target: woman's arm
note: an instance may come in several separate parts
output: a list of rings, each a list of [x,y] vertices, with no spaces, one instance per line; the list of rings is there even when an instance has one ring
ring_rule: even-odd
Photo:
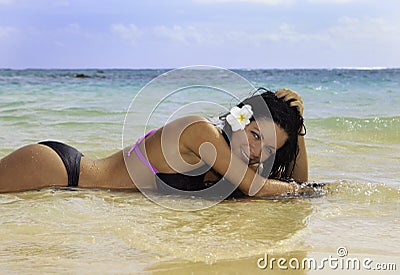
[[[292,162],[289,168],[290,170],[294,167],[292,176],[294,180],[300,182],[304,182],[308,181],[308,164],[307,153],[304,136],[300,135],[298,137],[298,147],[299,149],[296,160]],[[300,95],[294,91],[287,89],[283,88],[276,92],[277,97],[282,98],[286,101],[290,101],[290,106],[296,106],[301,116],[303,117],[304,108],[302,99]],[[303,127],[299,133],[305,133],[305,128]]]
[[[300,136],[299,135],[298,140],[299,151],[295,162],[293,161],[290,169],[294,166],[293,173],[292,178],[293,176],[293,179],[299,182],[307,182],[308,180],[308,161],[305,140],[304,136]]]
[[[181,141],[184,145],[189,150],[201,158],[201,160],[211,166],[216,171],[236,186],[244,193],[251,196],[264,196],[281,194],[285,194],[295,190],[295,184],[281,181],[264,178],[258,174],[237,156],[232,154],[231,150],[222,135],[216,127],[207,121],[203,120],[192,124],[186,128],[181,137]]]

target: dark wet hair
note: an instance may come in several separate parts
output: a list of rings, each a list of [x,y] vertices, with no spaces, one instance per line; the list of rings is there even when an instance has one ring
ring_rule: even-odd
[[[303,119],[296,107],[289,107],[290,102],[285,102],[283,98],[281,99],[277,97],[274,93],[264,88],[258,88],[254,95],[240,102],[237,106],[241,107],[247,104],[251,105],[254,114],[250,121],[264,118],[265,119],[271,119],[287,133],[288,138],[284,145],[276,151],[275,158],[271,155],[263,164],[264,167],[273,167],[268,175],[268,169],[264,169],[260,174],[265,177],[282,179],[287,178],[291,178],[299,149],[298,146],[298,136],[302,128],[303,123]],[[225,139],[229,140],[232,134],[232,129],[228,122],[224,124],[223,132]],[[227,113],[219,118],[224,120],[227,115]],[[267,104],[269,111],[265,109]],[[293,167],[290,167],[293,160]]]

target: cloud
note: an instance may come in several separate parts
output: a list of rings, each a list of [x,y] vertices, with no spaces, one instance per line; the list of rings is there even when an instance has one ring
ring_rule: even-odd
[[[209,31],[207,29],[203,29],[198,27],[190,26],[184,26],[175,25],[172,27],[168,27],[164,26],[158,26],[154,28],[154,33],[159,36],[166,38],[174,42],[181,43],[186,45],[191,44],[202,44],[209,40],[210,40],[210,36],[214,35]]]
[[[211,47],[240,45],[261,46],[266,43],[284,43],[298,45],[301,43],[317,44],[322,46],[353,47],[358,47],[366,49],[372,45],[384,44],[387,43],[394,46],[400,47],[400,31],[399,24],[395,22],[391,22],[384,18],[362,18],[342,17],[333,25],[317,31],[310,30],[306,31],[299,31],[295,25],[283,22],[278,25],[259,30],[249,29],[239,26],[219,26],[211,24],[207,25],[189,26],[175,25],[171,27],[161,26],[154,28],[154,33],[160,37],[170,40],[177,44],[209,46]]]
[[[399,22],[390,22],[383,18],[361,18],[343,17],[338,20],[338,24],[332,27],[327,30],[328,35],[336,40],[341,41],[347,41],[367,43],[373,43],[381,41],[381,42],[386,41],[387,42],[391,41],[395,43],[400,43],[400,33]]]
[[[275,30],[262,32],[258,33],[254,35],[253,39],[255,43],[270,42],[291,42],[295,43],[311,41],[318,41],[325,40],[324,35],[316,33],[303,33],[296,30],[295,26],[291,25],[287,23],[281,23]]]
[[[391,22],[384,18],[365,18],[343,17],[338,19],[335,25],[319,31],[315,33],[311,30],[307,32],[301,32],[297,30],[294,25],[283,23],[275,30],[257,33],[252,36],[248,36],[247,38],[259,43],[263,41],[280,42],[287,42],[300,43],[306,42],[341,45],[339,46],[348,45],[359,46],[363,48],[367,48],[371,46],[371,44],[383,44],[388,43],[400,47],[400,30],[398,22]]]
[[[113,24],[111,27],[111,31],[118,36],[132,45],[136,45],[143,33],[136,25],[132,24],[127,25],[121,24]]]
[[[174,25],[173,27],[159,26],[154,29],[154,33],[159,36],[167,39],[178,44],[190,45],[213,46],[218,46],[230,44],[233,45],[254,45],[259,46],[266,42],[299,42],[309,40],[324,39],[318,35],[313,33],[309,34],[297,32],[294,26],[282,22],[277,28],[273,29],[259,31],[234,28],[232,27],[229,28],[212,25],[206,26],[184,26]]]

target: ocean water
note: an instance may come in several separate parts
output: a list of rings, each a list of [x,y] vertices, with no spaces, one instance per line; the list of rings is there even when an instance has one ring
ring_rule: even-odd
[[[64,191],[51,189],[0,195],[0,266],[3,273],[157,273],[242,274],[250,272],[283,272],[275,263],[273,271],[269,266],[262,270],[256,263],[261,257],[293,259],[335,257],[342,260],[350,258],[371,259],[373,269],[379,264],[394,264],[400,270],[400,69],[316,69],[312,70],[233,70],[235,74],[244,78],[256,87],[262,86],[274,90],[283,87],[294,89],[302,95],[305,107],[306,138],[311,181],[328,183],[325,196],[305,199],[224,202],[200,211],[182,212],[165,209],[150,201],[141,194],[95,190]],[[105,157],[140,137],[145,124],[156,127],[182,106],[188,106],[191,111],[216,116],[221,110],[220,106],[203,104],[194,109],[191,103],[210,98],[228,108],[234,101],[218,90],[208,95],[201,88],[181,92],[162,100],[151,122],[147,121],[143,110],[151,109],[155,100],[153,95],[143,96],[138,109],[130,110],[130,103],[147,83],[168,70],[0,70],[0,158],[21,146],[47,139],[59,140],[76,147],[87,156],[95,158]],[[295,274],[342,273],[346,268],[333,268],[326,265],[322,270],[288,268]],[[248,95],[251,91],[227,80],[229,88],[238,91],[239,97]],[[125,117],[128,110],[135,115],[133,123],[126,126]],[[170,89],[178,79],[170,79],[171,83],[162,82],[161,89]],[[76,78],[77,73],[91,76],[87,78]],[[347,256],[339,257],[338,250],[347,252]],[[396,272],[374,270],[379,274]],[[124,127],[130,129],[123,139]],[[187,202],[202,204],[201,199]],[[166,197],[160,200],[174,200]]]

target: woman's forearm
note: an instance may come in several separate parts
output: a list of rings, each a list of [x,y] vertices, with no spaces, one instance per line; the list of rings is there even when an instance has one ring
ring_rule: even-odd
[[[292,182],[286,182],[274,179],[266,179],[265,183],[264,184],[260,190],[253,196],[258,197],[263,197],[277,195],[283,195],[289,193],[295,192],[297,187],[297,184]]]
[[[293,175],[292,173],[292,175],[293,179],[299,182],[307,182],[308,180],[308,164],[307,153],[304,136],[299,135],[298,138],[298,143],[299,151],[295,162],[293,162],[291,168],[292,168],[294,163]]]

